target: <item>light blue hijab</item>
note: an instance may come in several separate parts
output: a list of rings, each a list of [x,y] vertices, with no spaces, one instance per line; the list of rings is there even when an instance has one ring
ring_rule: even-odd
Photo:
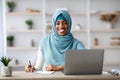
[[[44,62],[44,67],[47,65],[52,64],[57,66],[62,65],[64,65],[64,54],[66,50],[71,49],[84,49],[84,45],[79,41],[73,37],[73,35],[69,32],[71,31],[71,27],[72,23],[71,18],[69,14],[66,10],[57,10],[54,14],[52,20],[52,30],[53,32],[51,36],[45,38],[40,41],[40,46],[39,48],[42,52],[44,58],[45,64]],[[57,17],[60,15],[64,15],[62,16],[66,19],[68,26],[68,32],[63,36],[58,35],[58,33],[57,33],[55,25],[56,25]]]

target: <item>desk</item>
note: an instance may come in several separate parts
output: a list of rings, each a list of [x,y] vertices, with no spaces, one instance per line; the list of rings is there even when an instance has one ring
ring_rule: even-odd
[[[0,80],[120,80],[120,76],[113,76],[108,74],[100,75],[65,75],[61,72],[55,72],[52,74],[30,74],[23,71],[14,71],[12,75],[12,77],[1,77],[1,74],[0,76]]]

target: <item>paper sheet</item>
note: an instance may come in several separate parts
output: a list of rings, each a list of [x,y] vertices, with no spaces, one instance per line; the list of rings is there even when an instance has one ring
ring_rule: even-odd
[[[43,74],[51,74],[55,72],[53,71],[37,71],[34,73]]]

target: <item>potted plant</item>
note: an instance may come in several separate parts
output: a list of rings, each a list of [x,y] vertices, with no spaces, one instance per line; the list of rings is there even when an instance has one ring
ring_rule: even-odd
[[[13,47],[11,46],[15,46],[13,45],[14,37],[13,35],[8,35],[7,38],[7,45]]]
[[[9,12],[13,12],[16,6],[16,3],[13,1],[9,1],[8,0],[7,5],[9,9]]]
[[[25,22],[29,27],[29,29],[32,29],[33,23],[34,22],[30,19],[28,20],[25,21]]]
[[[100,20],[107,23],[107,28],[110,29],[114,26],[111,26],[117,22],[117,15],[113,14],[103,14],[100,16]]]
[[[8,65],[12,59],[13,58],[5,57],[7,56],[3,57],[5,56],[1,57],[0,61],[3,63],[3,66],[1,66],[1,75],[4,77],[8,77],[12,76],[12,67],[8,66]]]

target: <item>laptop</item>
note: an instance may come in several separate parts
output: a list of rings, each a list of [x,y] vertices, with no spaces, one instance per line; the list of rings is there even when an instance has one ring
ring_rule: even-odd
[[[64,73],[66,75],[88,75],[95,74],[93,75],[98,74],[102,74],[103,62],[104,54],[104,50],[102,49],[83,49],[81,50],[67,50],[65,53],[65,58]]]

